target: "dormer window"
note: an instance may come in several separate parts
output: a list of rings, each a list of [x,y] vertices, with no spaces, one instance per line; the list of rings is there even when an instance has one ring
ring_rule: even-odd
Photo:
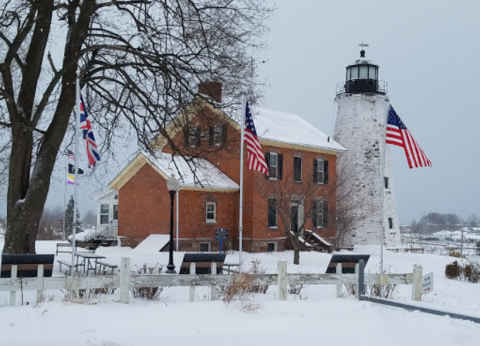
[[[185,147],[195,148],[200,146],[200,129],[198,125],[190,125],[186,127],[184,135],[185,142],[184,143]]]

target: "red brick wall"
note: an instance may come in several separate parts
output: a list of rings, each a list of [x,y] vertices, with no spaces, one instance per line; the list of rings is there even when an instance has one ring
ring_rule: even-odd
[[[278,216],[278,229],[268,229],[268,196],[273,186],[281,184],[287,194],[305,194],[306,188],[309,192],[305,204],[310,209],[312,198],[326,196],[329,207],[329,220],[327,228],[318,230],[318,234],[328,239],[335,236],[335,213],[336,195],[334,187],[336,182],[336,159],[335,155],[264,146],[264,151],[283,153],[283,179],[280,183],[265,179],[261,173],[245,169],[243,233],[244,238],[262,239],[262,248],[267,244],[265,240],[285,237],[284,226]],[[119,235],[140,240],[153,233],[168,234],[170,225],[170,203],[165,179],[147,164],[119,190]],[[238,239],[239,193],[204,192],[184,190],[180,191],[179,220],[180,239],[214,239],[214,230],[223,226],[230,230],[230,240]],[[216,166],[233,180],[239,183],[239,145],[240,133],[227,123],[227,143],[221,148],[211,148],[207,140],[202,140],[199,148],[185,149],[191,153],[203,156]],[[313,160],[317,158],[321,158],[329,161],[329,180],[327,185],[317,185],[313,183]],[[222,122],[226,124],[224,119],[205,107],[201,115],[191,121],[199,125],[203,131],[208,131],[209,124]],[[302,155],[302,183],[293,183],[293,158],[296,153]],[[217,202],[217,224],[206,224],[205,204],[210,201]],[[184,149],[183,130],[173,138],[174,144]],[[306,224],[306,229],[313,229],[311,217]],[[171,152],[170,147],[165,147],[162,151]],[[255,245],[249,245],[250,249],[255,250]],[[284,246],[280,243],[279,250]]]

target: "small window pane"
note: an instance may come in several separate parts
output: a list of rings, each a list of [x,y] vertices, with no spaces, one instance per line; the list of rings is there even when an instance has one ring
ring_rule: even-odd
[[[108,214],[106,215],[100,215],[100,224],[108,224],[109,222],[109,218]]]
[[[360,77],[358,78],[363,79],[367,79],[368,77],[368,66],[360,66]]]
[[[106,204],[102,205],[101,204],[101,209],[100,213],[103,214],[108,214],[109,212],[109,205],[104,205]]]
[[[388,218],[389,229],[393,229],[393,219],[392,218]]]
[[[350,79],[358,79],[358,68],[356,65],[355,67],[351,67],[350,69],[351,73]]]
[[[113,220],[118,220],[118,205],[114,205],[113,208]]]
[[[373,66],[369,66],[369,79],[375,79],[375,80],[377,79],[376,72],[376,68]]]
[[[315,214],[316,222],[316,226],[317,228],[321,228],[323,227],[324,219],[323,221],[324,216],[323,214],[324,208],[323,201],[316,201],[316,216]]]
[[[188,131],[189,131],[188,134],[189,137],[188,142],[190,147],[195,147],[197,146],[198,128],[197,126],[189,126]]]
[[[209,252],[211,247],[211,243],[205,242],[204,243],[200,243],[199,246],[199,251],[202,252]]]
[[[388,177],[384,177],[384,179],[385,189],[389,189],[389,179]]]

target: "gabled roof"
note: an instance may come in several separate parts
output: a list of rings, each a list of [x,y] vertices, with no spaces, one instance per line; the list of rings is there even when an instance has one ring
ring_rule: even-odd
[[[261,143],[275,142],[290,145],[313,148],[323,149],[329,151],[345,151],[346,149],[338,143],[318,129],[299,116],[294,114],[271,110],[265,108],[257,107],[254,110],[254,120],[256,129]]]
[[[98,195],[93,198],[93,201],[104,200],[113,200],[117,199],[116,196],[118,197],[118,192],[119,191],[110,189]]]
[[[148,153],[139,153],[135,159],[109,184],[110,189],[118,190],[122,187],[147,163],[160,174],[166,181],[172,173],[175,175],[180,182],[180,186],[185,190],[206,190],[222,192],[233,192],[239,190],[239,185],[232,180],[207,160],[202,159],[177,156],[170,154],[158,152],[155,156]]]
[[[303,150],[332,153],[347,151],[345,148],[331,138],[296,114],[286,113],[259,107],[252,107],[253,115],[256,129],[261,144],[280,147],[285,147]],[[206,107],[218,115],[225,118],[225,120],[237,130],[241,132],[238,110],[233,108],[226,108],[222,109],[215,107],[215,103],[208,102],[201,94],[194,100],[166,127],[166,131],[172,139],[187,124],[194,118],[203,107]],[[160,150],[168,143],[164,136],[159,135],[153,142],[153,147]]]

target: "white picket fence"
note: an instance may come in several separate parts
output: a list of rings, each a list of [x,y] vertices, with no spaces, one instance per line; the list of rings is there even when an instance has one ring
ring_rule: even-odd
[[[131,273],[130,258],[122,256],[119,275],[72,276],[64,277],[43,277],[43,265],[38,265],[38,277],[32,278],[17,278],[17,266],[13,264],[11,272],[13,277],[0,279],[0,291],[10,291],[10,306],[14,306],[16,302],[16,293],[20,291],[37,291],[37,302],[43,301],[44,290],[71,290],[105,288],[120,288],[120,302],[129,303],[130,287],[165,287],[186,286],[190,287],[190,301],[195,301],[195,286],[211,286],[211,300],[215,299],[215,286],[228,286],[233,283],[236,275],[227,274],[219,275],[212,274],[198,275],[194,274],[182,275],[163,274],[159,275],[135,275]],[[276,300],[287,300],[287,285],[337,285],[336,293],[337,297],[342,297],[342,285],[347,284],[358,284],[358,264],[355,274],[341,274],[341,264],[337,265],[335,274],[287,274],[287,261],[278,261],[278,274],[249,274],[252,285],[277,285]],[[384,285],[392,284],[403,285],[412,285],[412,299],[420,302],[422,295],[422,267],[415,265],[412,273],[398,274],[364,274],[365,285],[375,284]],[[217,273],[216,263],[212,263],[211,273]],[[195,263],[191,263],[190,272],[195,273]]]

